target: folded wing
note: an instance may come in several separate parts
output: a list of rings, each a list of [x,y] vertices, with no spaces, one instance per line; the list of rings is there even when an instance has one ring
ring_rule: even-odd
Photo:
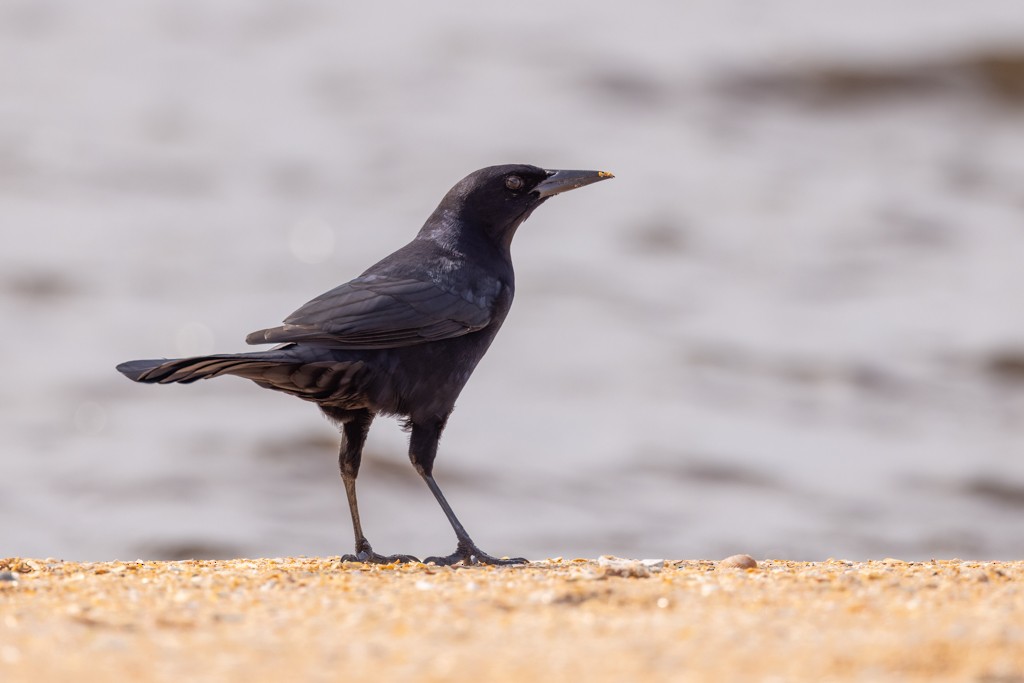
[[[251,333],[245,340],[250,344],[297,342],[321,343],[344,349],[373,349],[403,347],[459,336],[482,329],[490,323],[495,303],[502,289],[500,281],[493,279],[483,282],[463,295],[446,289],[435,282],[367,275],[342,285],[313,299],[286,318],[283,325]]]

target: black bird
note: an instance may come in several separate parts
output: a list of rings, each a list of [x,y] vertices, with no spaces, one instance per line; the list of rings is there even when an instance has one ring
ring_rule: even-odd
[[[497,333],[510,309],[514,292],[514,275],[509,246],[516,230],[535,208],[554,195],[614,176],[602,171],[554,171],[523,164],[486,167],[467,176],[448,192],[412,241],[352,280],[313,299],[286,318],[283,325],[254,332],[246,338],[248,344],[279,343],[273,349],[251,353],[214,355],[172,360],[137,360],[119,364],[116,369],[134,381],[149,383],[188,383],[225,374],[246,378],[263,387],[291,394],[315,403],[343,431],[339,463],[354,528],[355,554],[343,556],[347,560],[379,563],[417,560],[407,555],[384,556],[374,552],[361,529],[355,487],[363,447],[370,425],[378,414],[399,416],[410,433],[409,459],[443,509],[457,536],[459,546],[453,555],[425,559],[438,564],[523,564],[526,559],[498,559],[479,550],[455,515],[431,474],[439,439],[460,392]]]

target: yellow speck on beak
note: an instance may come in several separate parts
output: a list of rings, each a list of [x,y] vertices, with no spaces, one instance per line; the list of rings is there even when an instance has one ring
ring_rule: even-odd
[[[602,178],[613,178],[614,176],[612,173],[604,171],[598,171],[598,176]]]

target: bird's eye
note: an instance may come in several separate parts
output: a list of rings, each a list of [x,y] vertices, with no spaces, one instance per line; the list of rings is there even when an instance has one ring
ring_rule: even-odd
[[[523,186],[524,182],[521,177],[514,175],[510,175],[505,180],[505,184],[508,189],[514,191],[520,190]]]

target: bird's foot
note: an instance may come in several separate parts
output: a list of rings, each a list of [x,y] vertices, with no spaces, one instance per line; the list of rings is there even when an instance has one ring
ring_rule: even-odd
[[[449,556],[441,557],[428,557],[423,560],[424,564],[434,564],[440,566],[452,566],[460,563],[465,566],[474,565],[497,565],[501,566],[526,564],[530,562],[524,558],[498,558],[487,554],[472,544],[465,544],[460,542],[455,552]]]
[[[341,562],[358,562],[370,564],[416,563],[419,562],[418,558],[410,555],[394,554],[396,555],[382,555],[375,552],[371,549],[364,549],[354,554],[346,554],[341,557]]]

